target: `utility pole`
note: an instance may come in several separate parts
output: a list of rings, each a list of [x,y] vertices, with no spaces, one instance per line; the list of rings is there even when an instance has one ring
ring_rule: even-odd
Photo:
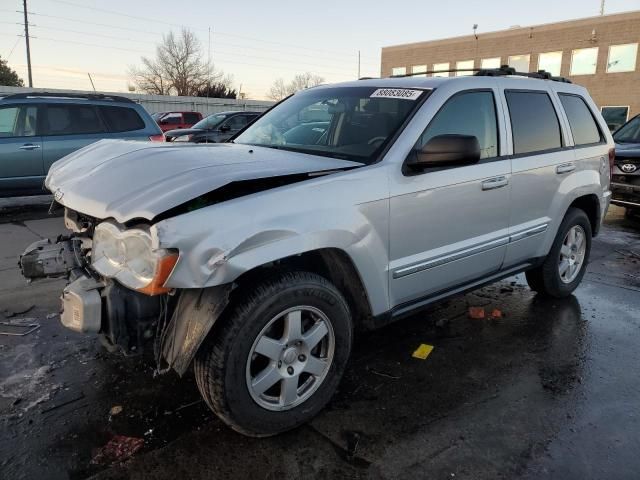
[[[32,73],[30,53],[29,32],[29,28],[27,8],[27,0],[23,0],[24,25],[25,29],[26,49],[27,58],[28,74],[28,83],[30,88],[33,88]]]
[[[602,16],[604,15],[605,7],[605,0],[601,0],[600,15]]]

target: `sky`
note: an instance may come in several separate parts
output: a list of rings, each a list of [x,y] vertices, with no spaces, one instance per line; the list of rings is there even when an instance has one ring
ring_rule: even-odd
[[[189,0],[28,0],[34,87],[92,89],[87,73],[91,73],[96,89],[104,91],[126,91],[132,82],[128,73],[131,67],[139,65],[141,56],[153,56],[162,35],[185,26],[198,35],[204,57],[210,55],[216,68],[233,77],[233,86],[246,94],[247,98],[263,99],[275,79],[290,80],[295,74],[310,71],[331,82],[355,79],[358,74],[358,54],[360,50],[360,76],[380,76],[380,47],[471,34],[473,24],[478,24],[478,33],[504,29],[516,25],[525,26],[599,15],[600,0],[538,0],[534,2],[513,0],[464,1],[460,0],[375,2],[370,0],[325,0],[320,2],[281,0]],[[23,36],[22,0],[0,0],[0,53],[27,83],[25,42]],[[640,9],[640,0],[606,0],[605,14]]]

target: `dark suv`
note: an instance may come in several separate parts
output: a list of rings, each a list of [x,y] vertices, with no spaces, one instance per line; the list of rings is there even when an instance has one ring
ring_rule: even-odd
[[[252,122],[262,114],[258,112],[240,111],[232,111],[213,114],[208,116],[188,129],[178,129],[165,132],[167,141],[201,143],[221,143],[226,141],[247,125]]]
[[[50,193],[43,190],[43,182],[51,165],[59,159],[89,144],[101,139],[117,139],[165,141],[160,129],[143,107],[124,97],[95,94],[88,95],[49,93],[27,93],[10,95],[0,99],[0,197]]]
[[[636,213],[640,213],[640,116],[639,114],[617,130],[613,135],[614,140],[616,143],[616,155],[614,165],[612,171],[612,203],[626,208],[628,214]]]

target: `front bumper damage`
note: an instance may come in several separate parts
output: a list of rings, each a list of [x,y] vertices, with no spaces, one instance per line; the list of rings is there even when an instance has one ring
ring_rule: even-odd
[[[61,294],[61,323],[66,327],[80,333],[101,335],[108,348],[113,349],[118,348],[126,354],[139,353],[154,340],[159,372],[174,369],[180,376],[186,372],[199,347],[228,303],[231,289],[230,284],[204,289],[185,289],[176,291],[173,295],[149,296],[124,287],[114,280],[102,277],[92,270],[85,258],[86,249],[90,244],[90,239],[82,236],[59,237],[55,242],[43,240],[31,244],[20,257],[19,264],[23,275],[30,281],[45,278],[68,278],[69,282]]]

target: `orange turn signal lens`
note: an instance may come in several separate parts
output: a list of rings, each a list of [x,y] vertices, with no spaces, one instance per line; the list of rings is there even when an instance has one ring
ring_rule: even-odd
[[[158,262],[155,276],[149,284],[142,288],[138,289],[139,292],[152,296],[167,293],[173,289],[164,287],[166,281],[173,270],[180,256],[176,253],[162,257]]]

